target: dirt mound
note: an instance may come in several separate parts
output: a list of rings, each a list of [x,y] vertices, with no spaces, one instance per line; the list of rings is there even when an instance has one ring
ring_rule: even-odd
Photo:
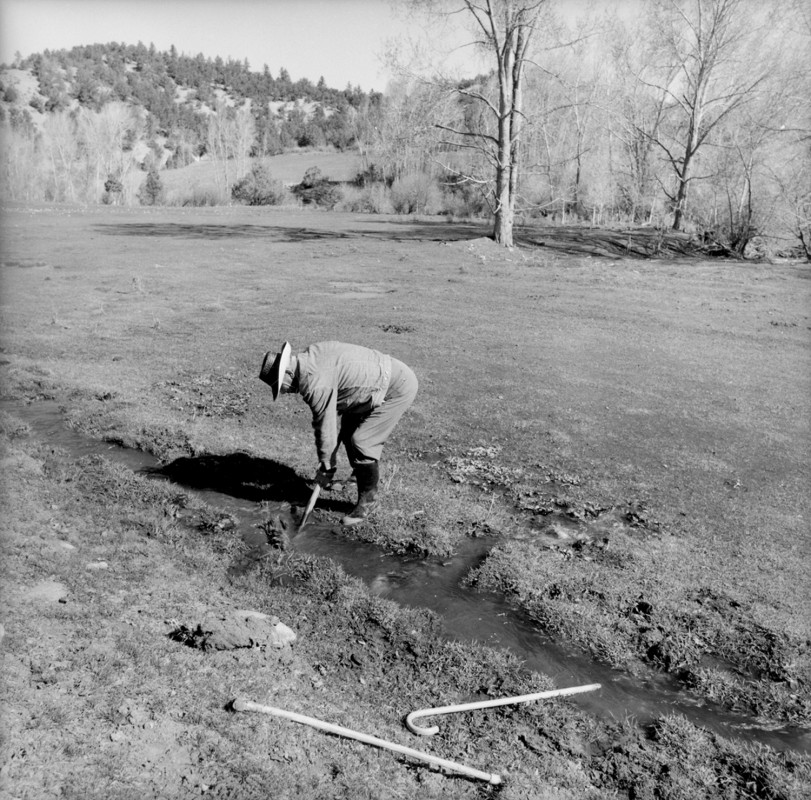
[[[445,245],[454,249],[469,251],[477,254],[496,253],[500,253],[504,252],[502,246],[498,244],[490,236],[483,236],[471,239],[462,238],[462,239],[446,241]]]
[[[203,620],[194,627],[181,626],[172,632],[170,637],[187,645],[204,650],[230,650],[240,648],[251,648],[265,651],[269,649],[281,649],[289,646],[296,638],[296,634],[276,617],[253,611],[238,610],[231,612],[208,613]]]

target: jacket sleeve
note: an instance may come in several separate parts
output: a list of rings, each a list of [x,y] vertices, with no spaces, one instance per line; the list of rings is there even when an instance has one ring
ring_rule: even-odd
[[[337,417],[337,398],[338,392],[336,386],[316,386],[304,398],[312,410],[312,423],[315,435],[315,441],[318,457],[320,462],[330,463],[332,455],[337,448],[338,442]]]

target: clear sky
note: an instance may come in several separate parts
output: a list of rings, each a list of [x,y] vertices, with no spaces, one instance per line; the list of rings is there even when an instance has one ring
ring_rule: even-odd
[[[24,57],[48,49],[68,49],[77,45],[112,42],[153,44],[162,52],[174,44],[180,54],[248,60],[251,70],[261,71],[266,63],[275,78],[283,66],[294,81],[305,77],[315,83],[322,75],[330,88],[343,89],[348,83],[369,90],[385,91],[388,78],[383,59],[393,38],[409,30],[387,0],[0,0],[0,63],[11,64],[18,50]],[[449,50],[461,42],[461,34],[446,33]]]

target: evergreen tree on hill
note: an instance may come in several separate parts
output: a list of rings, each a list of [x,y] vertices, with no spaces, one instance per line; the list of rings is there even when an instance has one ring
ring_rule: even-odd
[[[294,81],[283,66],[275,80],[265,64],[261,72],[252,72],[248,61],[181,54],[173,44],[166,53],[140,41],[135,45],[112,42],[105,44],[90,44],[33,55],[17,61],[19,68],[32,70],[39,83],[39,90],[44,99],[35,98],[31,105],[48,113],[66,110],[73,101],[92,111],[100,111],[107,102],[124,102],[143,108],[147,113],[147,125],[151,134],[183,141],[183,152],[174,154],[168,162],[173,165],[187,163],[191,151],[203,152],[207,124],[206,107],[214,108],[217,90],[225,91],[237,106],[250,101],[257,134],[253,152],[262,155],[277,154],[285,146],[332,146],[343,150],[353,145],[351,115],[376,104],[358,88],[348,87],[342,91],[328,87],[322,75],[315,85],[307,77]],[[288,103],[298,100],[317,105],[314,118],[296,108],[280,118],[270,112],[270,102]]]

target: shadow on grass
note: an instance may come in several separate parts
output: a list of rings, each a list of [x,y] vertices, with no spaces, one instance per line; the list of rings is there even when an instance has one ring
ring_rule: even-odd
[[[239,224],[192,224],[170,223],[120,223],[93,226],[97,233],[108,235],[119,236],[170,237],[202,239],[245,238],[269,238],[281,242],[293,242],[328,239],[352,238],[352,234],[346,232],[282,226]]]
[[[461,242],[493,236],[490,222],[453,222],[442,220],[391,219],[365,215],[351,219],[354,227],[341,227],[341,221],[324,217],[325,225],[334,224],[335,228],[304,227],[289,225],[227,223],[207,224],[151,222],[100,224],[93,227],[99,234],[114,236],[171,237],[193,239],[263,238],[282,243],[346,240],[362,238],[385,241]],[[516,226],[514,231],[515,243],[525,248],[542,248],[572,255],[645,258],[689,256],[716,256],[729,254],[707,249],[684,233],[647,228],[625,229],[593,228],[582,225],[555,225],[533,222]]]
[[[172,237],[198,239],[255,238],[267,238],[277,242],[290,243],[309,241],[361,238],[368,238],[384,240],[455,241],[486,235],[483,228],[477,225],[440,221],[378,220],[372,218],[363,221],[370,229],[336,230],[280,225],[234,224],[140,223],[99,224],[93,227],[96,233],[113,236]]]
[[[164,466],[149,470],[150,474],[162,477],[187,488],[200,491],[212,491],[251,501],[287,502],[298,505],[305,505],[312,491],[307,482],[291,468],[273,460],[251,456],[243,453],[235,453],[224,455],[210,455],[181,457]]]

